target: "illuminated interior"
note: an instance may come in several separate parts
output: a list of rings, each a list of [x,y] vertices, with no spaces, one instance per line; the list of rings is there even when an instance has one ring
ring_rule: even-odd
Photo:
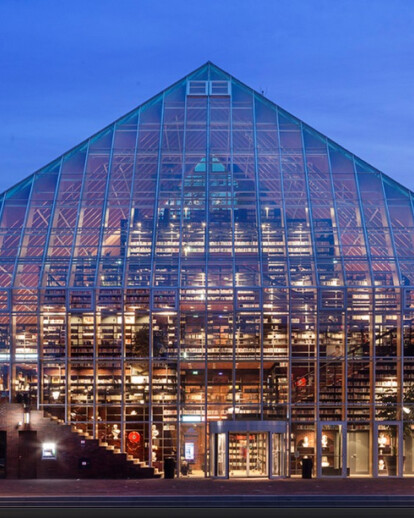
[[[303,457],[312,458],[315,476],[398,476],[414,474],[411,431],[414,417],[414,233],[412,193],[209,62],[0,196],[0,386],[2,397],[12,402],[26,402],[162,471],[165,457],[175,456],[180,476],[276,476],[300,476]],[[264,427],[228,430],[226,437],[210,433],[211,421],[286,423],[286,433]],[[397,457],[395,470],[387,466],[390,457]]]

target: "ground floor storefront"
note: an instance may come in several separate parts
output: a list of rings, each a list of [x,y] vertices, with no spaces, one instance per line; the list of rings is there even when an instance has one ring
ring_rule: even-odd
[[[311,476],[327,478],[362,477],[401,477],[414,475],[413,438],[405,432],[402,422],[376,422],[370,425],[354,425],[344,422],[321,422],[314,424],[291,424],[286,421],[216,421],[209,423],[209,434],[206,440],[200,432],[204,425],[186,424],[180,435],[180,454],[178,476],[191,477],[208,476],[214,478],[283,478],[308,476],[303,464],[311,465]]]
[[[0,404],[0,478],[112,478],[115,472],[119,478],[163,478],[167,461],[174,461],[174,477],[184,478],[239,479],[267,479],[312,478],[336,479],[361,477],[368,478],[414,477],[414,436],[411,425],[403,421],[376,421],[368,423],[351,423],[344,421],[295,422],[287,420],[221,419],[204,422],[189,413],[179,422],[134,424],[122,442],[117,425],[106,425],[105,434],[90,438],[82,428],[64,424],[55,418],[45,417],[41,411],[31,411],[30,415],[23,412],[21,404]]]

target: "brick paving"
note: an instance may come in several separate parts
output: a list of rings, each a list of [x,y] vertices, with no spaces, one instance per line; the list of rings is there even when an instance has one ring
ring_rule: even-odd
[[[298,479],[264,480],[241,479],[236,480],[188,479],[163,479],[123,480],[118,479],[94,480],[89,479],[75,480],[11,480],[0,480],[0,498],[13,497],[57,497],[62,496],[69,497],[73,496],[82,497],[98,496],[117,497],[151,496],[210,495],[249,495],[253,496],[278,495],[315,495],[385,496],[414,496],[414,478],[398,479],[383,479],[354,478],[341,480],[316,479],[306,480]]]

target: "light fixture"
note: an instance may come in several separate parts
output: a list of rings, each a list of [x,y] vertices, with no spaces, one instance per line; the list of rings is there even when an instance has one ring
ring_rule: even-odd
[[[409,414],[411,413],[411,409],[407,407],[403,407],[403,409],[404,413]]]
[[[55,401],[57,401],[58,400],[60,396],[60,391],[58,390],[54,390],[56,391],[52,391],[52,396]]]
[[[146,377],[145,376],[137,375],[132,375],[131,377],[131,381],[134,385],[135,384],[141,385],[145,383],[146,379]]]
[[[42,459],[56,460],[56,443],[50,442],[46,442],[42,444]]]
[[[24,413],[24,417],[23,421],[25,425],[29,425],[30,423],[30,414],[29,410],[25,409]]]

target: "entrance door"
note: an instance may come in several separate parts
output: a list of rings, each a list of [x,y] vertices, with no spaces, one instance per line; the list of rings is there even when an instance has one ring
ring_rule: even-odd
[[[284,434],[280,433],[272,433],[272,477],[285,477],[285,460],[286,452],[285,454]]]
[[[268,472],[268,433],[264,432],[257,432],[243,433],[237,432],[235,433],[229,433],[229,473],[231,477],[260,477],[267,476]]]
[[[214,477],[225,478],[227,477],[227,464],[226,460],[227,456],[227,433],[218,433],[213,435],[213,455],[214,463],[212,471]]]
[[[369,430],[364,430],[360,431],[348,431],[347,438],[347,456],[348,460],[347,465],[351,476],[365,475],[369,474]]]
[[[36,478],[37,474],[37,461],[39,453],[37,438],[37,432],[25,430],[23,431],[19,431],[18,450],[18,472],[19,478],[26,479]]]

